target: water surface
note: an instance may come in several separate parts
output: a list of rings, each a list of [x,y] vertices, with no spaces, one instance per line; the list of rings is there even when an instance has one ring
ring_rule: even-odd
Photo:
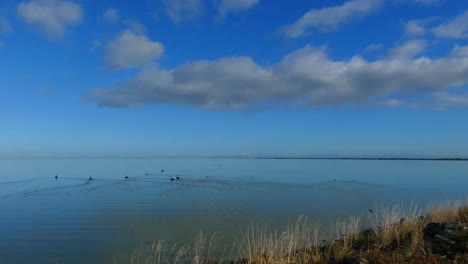
[[[241,231],[253,223],[267,223],[273,228],[279,228],[303,215],[325,225],[331,221],[351,215],[362,215],[377,204],[390,205],[412,201],[422,204],[450,199],[462,199],[468,194],[465,188],[468,184],[468,162],[458,161],[380,161],[358,160],[299,160],[211,159],[56,159],[52,160],[0,160],[0,263],[55,263],[58,258],[61,263],[113,263],[114,256],[120,263],[126,263],[133,250],[157,240],[164,240],[170,243],[189,243],[200,229],[207,233],[215,232],[227,243],[236,239]],[[181,177],[181,181],[169,181],[177,175]],[[93,178],[92,182],[87,180],[90,174]],[[60,179],[53,179],[57,172]]]

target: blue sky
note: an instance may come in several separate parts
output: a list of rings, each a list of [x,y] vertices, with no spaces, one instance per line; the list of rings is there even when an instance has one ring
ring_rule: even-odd
[[[452,0],[351,0],[347,1],[211,0],[141,0],[137,4],[127,1],[45,0],[7,1],[0,2],[0,157],[200,156],[232,156],[391,155],[468,156],[468,2]]]

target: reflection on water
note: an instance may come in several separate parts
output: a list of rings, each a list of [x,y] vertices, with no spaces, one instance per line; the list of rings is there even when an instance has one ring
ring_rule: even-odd
[[[377,204],[395,204],[401,202],[415,201],[422,204],[431,201],[462,198],[467,194],[463,187],[468,185],[468,162],[414,161],[277,160],[181,160],[144,159],[140,160],[0,160],[0,263],[54,263],[58,257],[61,263],[112,263],[114,255],[123,264],[133,250],[159,239],[172,243],[189,243],[200,229],[209,234],[215,232],[227,243],[234,241],[241,231],[253,223],[267,223],[272,228],[279,228],[303,215],[326,226],[330,221],[350,215],[362,215]],[[169,181],[179,175],[181,180]],[[92,181],[87,180],[89,175],[94,176]],[[60,178],[54,179],[56,172]]]

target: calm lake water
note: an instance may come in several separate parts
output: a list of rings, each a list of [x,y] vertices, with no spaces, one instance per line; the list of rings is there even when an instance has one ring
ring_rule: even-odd
[[[377,205],[392,205],[402,202],[408,203],[412,201],[423,204],[451,199],[464,199],[468,194],[468,162],[458,161],[385,161],[329,160],[176,159],[57,159],[53,160],[0,160],[0,263],[56,263],[57,259],[62,263],[113,263],[114,256],[119,263],[129,263],[128,259],[134,250],[154,241],[164,240],[170,243],[190,243],[197,232],[202,230],[206,233],[216,232],[225,241],[230,242],[250,225],[267,223],[273,227],[281,227],[303,215],[318,222],[325,224],[338,218],[361,215]],[[170,182],[170,176],[180,175],[181,181]],[[89,174],[93,176],[93,181],[87,181]],[[57,172],[60,178],[53,179]],[[124,180],[125,173],[130,177]]]

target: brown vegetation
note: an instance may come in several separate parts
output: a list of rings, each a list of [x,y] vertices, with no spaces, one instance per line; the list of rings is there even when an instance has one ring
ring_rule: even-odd
[[[295,224],[288,227],[282,232],[268,232],[266,227],[251,227],[242,234],[242,240],[230,248],[221,250],[217,249],[216,236],[207,238],[202,232],[196,236],[196,240],[193,246],[169,246],[160,241],[147,250],[136,251],[130,264],[189,263],[197,264],[208,263],[259,264],[323,264],[328,263],[341,264],[376,263],[374,264],[401,263],[468,263],[468,201],[462,201],[433,205],[423,211],[413,204],[406,210],[400,205],[389,208],[381,207],[373,209],[367,216],[338,221],[334,227],[335,234],[327,234],[328,240],[323,239],[326,235],[321,232],[319,226],[313,224],[305,218],[300,218]]]

